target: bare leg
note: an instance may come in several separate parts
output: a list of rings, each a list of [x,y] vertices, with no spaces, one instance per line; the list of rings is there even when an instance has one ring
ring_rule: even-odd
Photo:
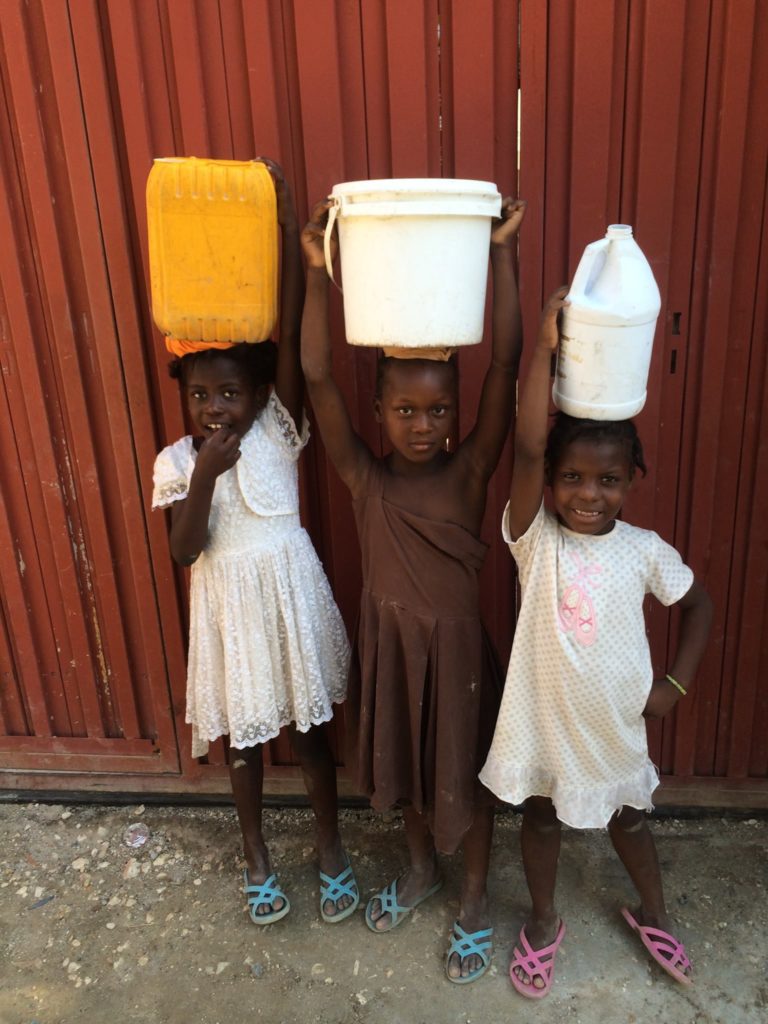
[[[671,932],[665,905],[661,875],[655,843],[643,811],[625,806],[611,818],[608,828],[612,842],[640,897],[640,906],[632,913],[639,924]],[[690,968],[683,973],[690,974]]]
[[[474,820],[463,841],[464,872],[459,915],[459,922],[464,931],[471,933],[490,927],[487,893],[487,880],[493,831],[494,810],[492,806],[480,806],[476,808]],[[482,959],[476,954],[463,958],[454,952],[448,960],[448,975],[453,978],[468,976],[482,967]]]
[[[438,881],[440,874],[432,835],[423,816],[410,806],[403,809],[406,834],[410,858],[410,867],[398,882],[397,891],[398,903],[404,907],[411,906],[429,889]],[[390,914],[382,912],[380,900],[373,899],[369,917],[379,929],[386,930],[390,924]]]
[[[263,784],[263,752],[261,744],[254,747],[229,748],[229,767],[232,789],[243,840],[243,846],[250,882],[256,884],[264,883],[271,873],[269,855],[264,841],[262,828]],[[273,904],[265,903],[258,907],[256,913],[265,914],[280,909],[285,901],[279,896]]]
[[[302,734],[291,724],[289,731],[291,744],[300,762],[307,792],[315,818],[316,830],[316,844],[320,871],[332,877],[336,876],[347,866],[347,858],[343,848],[338,828],[338,815],[336,769],[324,726],[316,726]],[[353,898],[344,894],[337,902],[326,900],[323,908],[325,913],[331,916],[351,905]]]
[[[611,818],[608,827],[612,842],[640,897],[640,923],[666,930],[668,924],[661,877],[656,848],[643,811],[625,806]]]
[[[523,864],[532,903],[531,913],[525,923],[525,932],[531,946],[535,951],[544,948],[553,942],[556,937],[559,925],[559,918],[555,908],[554,897],[561,836],[561,826],[552,803],[547,797],[530,797],[525,801],[521,834],[521,844]],[[531,978],[520,968],[515,968],[515,972],[524,984],[531,984]],[[542,978],[534,978],[533,985],[537,988],[545,987]]]

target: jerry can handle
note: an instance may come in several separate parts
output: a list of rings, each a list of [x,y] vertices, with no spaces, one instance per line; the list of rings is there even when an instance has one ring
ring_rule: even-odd
[[[331,255],[331,242],[332,234],[340,205],[340,199],[337,197],[331,197],[332,203],[328,213],[328,217],[324,235],[324,248],[325,262],[327,273],[333,283],[334,283],[341,293],[343,290],[334,277]]]
[[[573,295],[583,294],[598,256],[609,246],[611,240],[604,238],[587,245],[575,273],[566,298],[569,301]]]

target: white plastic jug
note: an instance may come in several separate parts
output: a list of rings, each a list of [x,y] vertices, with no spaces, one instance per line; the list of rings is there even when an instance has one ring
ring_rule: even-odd
[[[491,223],[501,212],[501,196],[493,183],[454,179],[385,179],[337,184],[332,191],[333,202],[325,235],[327,268],[330,275],[330,237],[334,222],[338,219],[346,336],[349,344],[387,348],[432,348],[468,346],[482,341]]]
[[[644,406],[656,322],[660,309],[660,293],[649,264],[633,237],[631,225],[614,224],[608,227],[605,238],[586,246],[567,297],[571,305],[563,310],[562,329],[553,394],[554,405],[573,417],[607,420],[624,420],[636,415]]]

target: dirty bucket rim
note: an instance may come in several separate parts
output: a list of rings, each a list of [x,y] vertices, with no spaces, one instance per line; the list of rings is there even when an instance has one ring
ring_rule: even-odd
[[[499,197],[500,193],[495,183],[481,180],[446,178],[393,178],[361,180],[337,183],[330,192],[332,196],[387,192],[391,193],[410,194],[439,193],[444,194],[469,193],[474,197],[487,196],[491,198]]]

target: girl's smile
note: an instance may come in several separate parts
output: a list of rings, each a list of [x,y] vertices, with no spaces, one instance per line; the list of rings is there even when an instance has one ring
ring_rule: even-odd
[[[184,383],[184,388],[189,412],[196,432],[207,438],[221,430],[233,431],[242,439],[265,404],[265,388],[256,388],[243,377],[234,361],[223,356],[215,361],[193,367]]]
[[[560,460],[551,473],[551,486],[556,513],[561,523],[568,528],[581,534],[600,535],[610,532],[632,482],[632,474],[625,450],[621,443],[610,441],[595,442],[581,439],[571,442],[564,451]]]

